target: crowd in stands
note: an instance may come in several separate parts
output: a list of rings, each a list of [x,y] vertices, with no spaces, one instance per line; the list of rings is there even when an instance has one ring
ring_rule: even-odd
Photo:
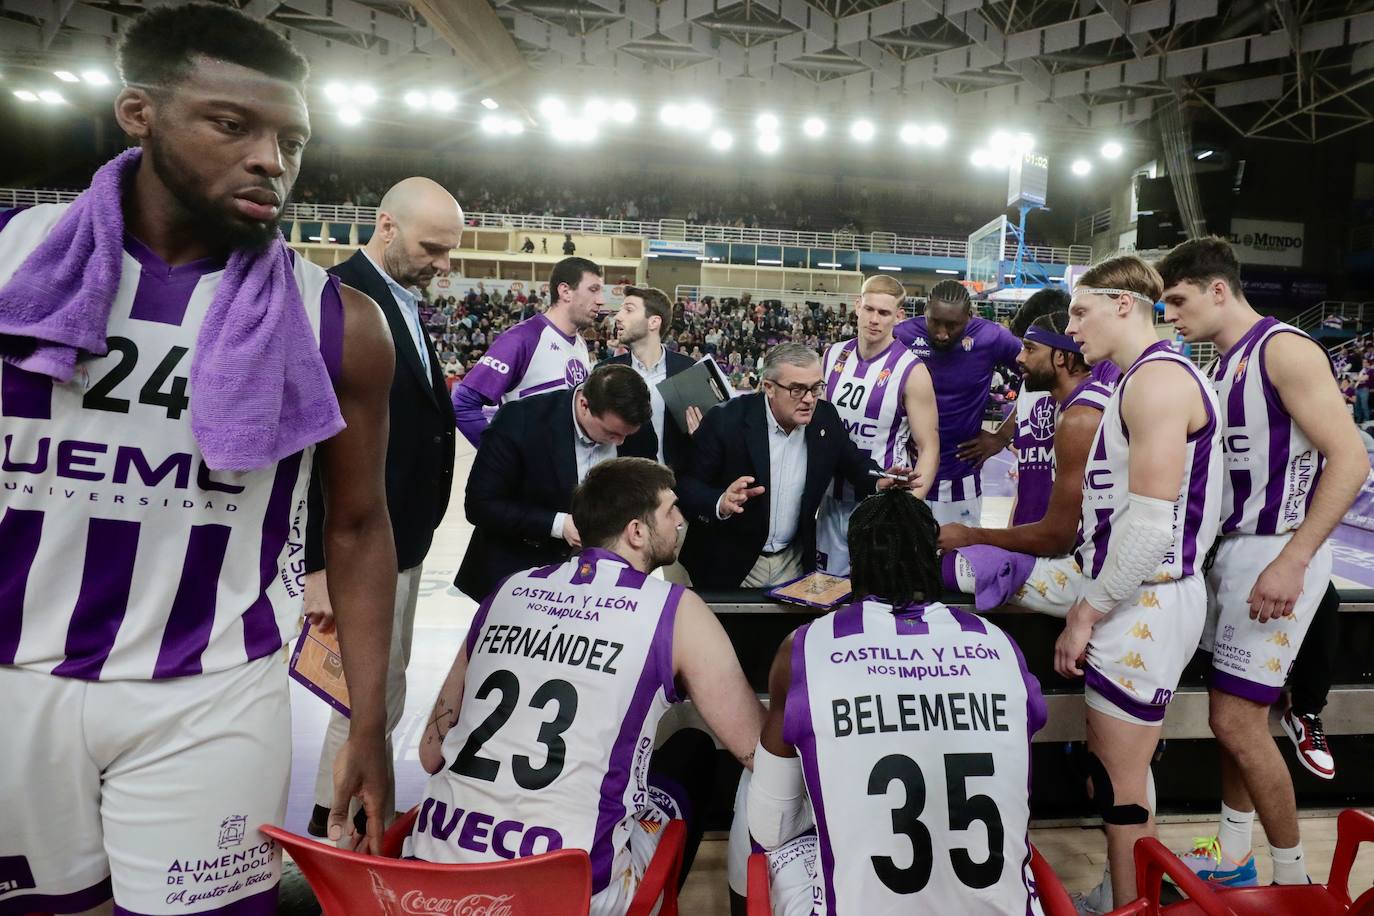
[[[1348,406],[1356,423],[1362,427],[1374,420],[1374,416],[1371,412],[1371,391],[1374,387],[1374,338],[1366,336],[1363,341],[1342,349],[1333,355],[1333,364]]]

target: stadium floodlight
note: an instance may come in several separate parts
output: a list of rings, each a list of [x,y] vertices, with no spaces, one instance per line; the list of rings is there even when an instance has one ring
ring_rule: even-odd
[[[38,102],[38,94],[26,89],[14,90],[13,95],[21,101],[28,103]]]
[[[58,70],[53,71],[53,75],[63,82],[72,83],[79,82],[79,78],[72,72],[65,70]]]
[[[55,105],[62,104],[66,101],[63,95],[59,92],[55,90],[41,90],[38,94],[38,98],[43,102],[50,105]]]
[[[428,106],[428,99],[423,92],[416,90],[412,90],[405,93],[403,99],[406,106],[413,110],[422,110]]]
[[[992,133],[987,144],[989,149],[1003,149],[1010,148],[1014,145],[1015,141],[1011,133],[1005,130],[1000,129]]]
[[[521,121],[515,118],[511,118],[506,121],[504,125],[504,132],[509,135],[516,136],[523,134],[525,126]]]
[[[110,78],[103,72],[99,70],[83,70],[80,75],[82,80],[89,85],[96,86],[105,86],[110,84]]]
[[[704,130],[711,125],[714,115],[710,108],[699,102],[693,102],[683,108],[683,126],[693,130]]]
[[[944,127],[940,125],[931,125],[926,127],[923,135],[926,143],[932,146],[937,147],[941,146],[948,140],[948,130]]]
[[[670,128],[677,128],[682,126],[685,119],[685,115],[682,107],[671,103],[663,106],[660,111],[660,121],[666,126]]]
[[[871,140],[875,134],[876,130],[872,122],[865,119],[861,119],[853,123],[850,128],[850,134],[853,139],[860,142],[867,142]]]
[[[757,116],[755,120],[755,126],[758,131],[768,133],[774,133],[779,129],[780,123],[776,115],[769,113],[764,113]]]
[[[627,101],[621,100],[613,103],[610,107],[610,115],[612,120],[620,124],[630,124],[635,120],[637,113],[635,106]]]
[[[586,120],[598,124],[602,123],[607,117],[609,113],[609,108],[605,102],[599,99],[591,99],[584,103],[583,108],[583,113]]]
[[[366,84],[357,84],[352,88],[351,97],[351,101],[356,104],[363,107],[369,107],[377,102],[378,95],[377,91],[373,86]]]
[[[345,125],[352,126],[358,125],[362,120],[362,115],[357,109],[350,107],[341,107],[338,111],[337,115],[340,122]]]
[[[902,142],[909,145],[914,145],[922,141],[923,133],[921,129],[918,125],[907,123],[900,128],[899,137]]]
[[[337,82],[330,82],[325,85],[323,90],[326,99],[336,104],[343,104],[347,102],[349,97],[349,92],[347,87],[341,83]]]
[[[436,111],[443,112],[450,112],[456,107],[457,103],[456,97],[451,93],[445,90],[434,90],[429,95],[429,103]]]
[[[733,146],[734,138],[729,132],[722,129],[717,129],[711,133],[709,140],[711,147],[716,150],[722,152],[728,151]]]
[[[492,111],[499,109],[499,104],[494,99],[487,97],[480,100],[480,104],[485,108]]]
[[[803,122],[802,129],[804,134],[809,138],[814,139],[818,139],[824,135],[826,131],[826,125],[824,121],[817,117],[809,117]]]
[[[567,110],[564,102],[560,99],[552,97],[546,97],[539,104],[538,109],[541,115],[550,120],[559,118],[565,115]]]
[[[499,135],[505,132],[505,119],[495,115],[487,115],[482,118],[480,124],[483,132],[492,135]]]
[[[766,133],[759,136],[757,140],[757,147],[759,151],[769,155],[775,154],[780,148],[780,140],[776,134],[770,134]]]
[[[1092,165],[1087,159],[1079,158],[1073,161],[1071,165],[1071,170],[1074,175],[1081,177],[1088,175],[1092,170]]]
[[[1116,141],[1108,141],[1102,145],[1100,152],[1102,156],[1107,159],[1119,159],[1123,153],[1123,148],[1122,144]]]
[[[1014,137],[1014,142],[1013,151],[1018,152],[1023,154],[1031,152],[1034,148],[1036,143],[1036,138],[1031,134],[1027,132],[1018,132]]]
[[[990,165],[990,155],[986,149],[978,148],[971,153],[970,158],[971,164],[977,168],[984,168]]]

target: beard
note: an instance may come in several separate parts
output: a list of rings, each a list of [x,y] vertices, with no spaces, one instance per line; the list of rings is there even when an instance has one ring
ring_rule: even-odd
[[[1028,368],[1023,374],[1024,385],[1028,390],[1040,392],[1051,390],[1056,379],[1054,373],[1039,373]]]
[[[252,221],[234,214],[205,195],[184,166],[181,157],[155,133],[149,137],[151,160],[153,171],[187,212],[195,217],[198,230],[221,247],[254,251],[265,248],[278,237],[280,216],[268,221]],[[284,212],[286,204],[284,200],[279,212]]]

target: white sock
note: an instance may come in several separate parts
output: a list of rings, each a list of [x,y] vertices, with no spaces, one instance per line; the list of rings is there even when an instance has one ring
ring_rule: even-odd
[[[1273,862],[1273,883],[1282,885],[1299,884],[1309,884],[1301,843],[1295,846],[1287,849],[1277,847],[1270,845],[1270,850]]]
[[[956,553],[955,560],[955,578],[961,592],[971,594],[975,592],[975,579],[972,566],[961,554]]]
[[[1227,864],[1242,864],[1250,856],[1253,844],[1253,824],[1255,816],[1255,811],[1246,812],[1235,810],[1222,803],[1218,832],[1222,855]]]

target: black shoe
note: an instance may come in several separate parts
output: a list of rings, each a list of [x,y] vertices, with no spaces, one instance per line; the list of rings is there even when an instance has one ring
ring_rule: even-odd
[[[309,822],[307,826],[307,832],[312,836],[320,838],[326,837],[328,833],[328,820],[330,809],[325,806],[315,805]]]

